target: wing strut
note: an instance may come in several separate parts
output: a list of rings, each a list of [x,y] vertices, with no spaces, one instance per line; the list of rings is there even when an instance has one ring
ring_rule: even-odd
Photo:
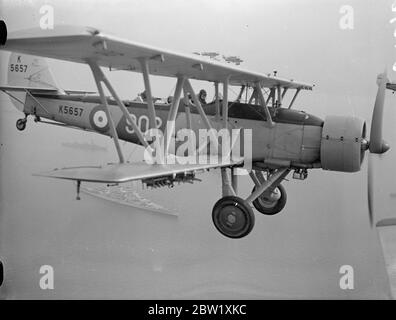
[[[124,104],[119,97],[113,88],[110,83],[101,70],[98,65],[94,62],[93,67],[94,65],[95,72],[99,73],[101,79],[105,84],[108,89],[115,100],[117,104],[122,111],[126,118],[131,124],[134,130],[143,146],[147,147],[145,148],[150,148],[149,144],[148,143],[145,139],[143,134],[139,127],[137,125],[135,120],[133,120],[130,114]],[[92,65],[92,62],[90,62],[90,65]]]
[[[258,105],[259,103],[258,95],[257,92],[257,88],[255,87],[253,87],[253,91],[250,97],[248,104],[252,104],[254,100],[254,104]],[[268,104],[268,99],[267,102],[264,104]]]
[[[185,91],[191,94],[192,99],[194,104],[198,111],[205,125],[208,130],[210,137],[211,135],[211,140],[215,149],[215,152],[218,152],[218,141],[216,136],[213,131],[215,131],[214,130],[210,123],[209,119],[208,119],[204,110],[191,85],[190,81],[187,78],[184,83],[185,87]]]
[[[215,82],[215,98],[216,114],[216,121],[219,121],[220,117],[220,111],[219,94],[219,82]]]
[[[285,96],[288,90],[288,89],[289,88],[285,87],[282,93],[282,98],[283,100]]]
[[[149,119],[149,126],[152,130],[156,128],[156,114],[153,100],[152,95],[150,80],[149,67],[147,58],[140,59],[140,61],[144,82],[147,100],[148,113]]]
[[[228,92],[229,78],[230,78],[229,76],[225,78],[223,85],[223,103],[222,107],[223,125],[226,130],[228,126]]]
[[[272,99],[273,99],[274,91],[273,89],[270,89],[270,92],[268,96],[266,101],[266,105],[268,105],[269,101]],[[274,103],[272,100],[272,104],[274,104]]]
[[[168,116],[166,128],[165,143],[166,143],[165,148],[165,157],[168,153],[169,149],[171,140],[170,137],[174,135],[175,127],[175,122],[178,111],[183,85],[185,82],[185,77],[183,76],[178,76],[175,91],[174,97],[169,111]]]
[[[187,91],[183,87],[183,92],[184,94],[183,99],[185,111],[186,119],[186,125],[187,129],[192,130],[191,112],[190,106],[190,102],[189,100]]]
[[[111,133],[116,147],[120,162],[120,163],[124,163],[124,157],[120,145],[118,136],[111,114],[109,110],[106,96],[104,94],[103,88],[101,82],[103,82],[107,88],[126,118],[132,126],[139,140],[144,147],[150,150],[152,150],[148,143],[145,139],[143,134],[140,129],[137,125],[135,120],[133,119],[123,103],[100,68],[96,61],[92,60],[87,60],[87,63],[90,67],[94,77],[101,99],[103,105],[104,105],[108,119]]]
[[[293,97],[291,102],[290,103],[288,107],[288,109],[292,109],[291,108],[295,101],[298,95],[301,90],[301,88],[297,88],[299,89],[296,89],[296,91]]]
[[[274,123],[273,121],[267,105],[268,101],[268,100],[266,101],[264,97],[259,83],[257,83],[256,86],[256,91],[258,95],[261,105],[264,109],[266,116],[267,119],[266,122],[270,128],[274,127]]]
[[[97,64],[92,62],[93,63],[89,63],[89,67],[90,66],[100,95],[101,101],[105,109],[106,115],[109,123],[111,135],[113,137],[115,146],[119,157],[119,161],[120,163],[124,163],[125,162],[123,154],[120,145],[117,132],[116,131],[112,116],[111,115],[109,110],[106,96],[104,94],[103,88],[101,82],[102,80],[103,82],[104,75]]]

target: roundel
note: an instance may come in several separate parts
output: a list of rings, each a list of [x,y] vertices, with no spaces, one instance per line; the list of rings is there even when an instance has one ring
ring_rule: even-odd
[[[100,132],[107,132],[109,129],[109,123],[107,115],[104,108],[100,106],[95,106],[97,107],[94,107],[89,116],[90,123],[93,129]]]

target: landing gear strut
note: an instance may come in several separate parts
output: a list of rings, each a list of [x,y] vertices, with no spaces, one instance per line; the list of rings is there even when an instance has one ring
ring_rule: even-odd
[[[278,213],[283,209],[286,203],[286,192],[283,186],[280,184],[290,171],[290,168],[280,168],[267,173],[265,178],[261,171],[251,171],[250,175],[255,185],[251,194],[245,200],[236,196],[237,186],[237,179],[234,175],[234,168],[231,168],[231,173],[233,177],[231,182],[225,168],[222,168],[222,184],[223,198],[217,201],[212,210],[212,219],[215,226],[218,231],[225,236],[231,238],[242,238],[249,234],[254,227],[255,217],[252,209],[252,205],[260,212],[264,214],[271,215]]]

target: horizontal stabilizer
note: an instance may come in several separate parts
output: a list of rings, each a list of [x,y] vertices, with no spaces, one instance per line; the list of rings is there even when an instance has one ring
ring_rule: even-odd
[[[0,86],[0,90],[3,91],[21,91],[23,92],[28,91],[32,93],[57,93],[58,91],[57,89],[51,88],[45,88],[31,87],[13,86]]]
[[[98,93],[94,91],[76,90],[67,90],[61,91],[53,88],[37,87],[29,87],[15,86],[11,86],[7,85],[9,86],[0,86],[0,91],[24,92],[28,91],[32,94],[63,94],[65,93],[69,95],[78,94],[95,94]]]
[[[34,174],[36,176],[64,179],[77,181],[81,181],[113,184],[114,183],[123,183],[131,181],[174,175],[181,173],[186,173],[199,171],[203,170],[241,165],[243,162],[242,158],[235,160],[231,160],[220,162],[220,158],[217,163],[196,164],[198,159],[196,157],[182,158],[177,158],[174,164],[160,164],[149,164],[145,162],[108,164],[101,166],[85,166],[64,168],[42,173]]]

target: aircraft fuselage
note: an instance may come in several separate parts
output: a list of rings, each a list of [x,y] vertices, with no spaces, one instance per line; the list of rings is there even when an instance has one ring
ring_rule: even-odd
[[[254,161],[261,161],[266,159],[275,164],[279,162],[290,162],[290,165],[308,165],[320,161],[320,149],[323,120],[304,112],[281,108],[269,108],[270,112],[275,124],[272,128],[267,125],[265,114],[260,106],[233,102],[229,106],[229,129],[252,129],[252,157]],[[102,134],[109,135],[109,124],[104,108],[98,96],[76,95],[59,95],[37,94],[34,99],[27,95],[24,107],[24,112],[71,126],[86,130],[94,131]],[[117,133],[120,139],[136,144],[140,144],[139,140],[131,125],[113,100],[108,99],[109,109],[115,125]],[[149,120],[146,103],[127,101],[123,102],[143,133],[149,129]],[[166,104],[155,104],[157,128],[164,132],[170,106]],[[215,103],[203,106],[213,128],[219,130],[223,127],[221,116],[216,116],[216,110]],[[191,110],[191,128],[198,134],[198,130],[206,128],[197,110],[192,105]],[[177,130],[188,127],[184,104],[181,101],[175,125]]]

